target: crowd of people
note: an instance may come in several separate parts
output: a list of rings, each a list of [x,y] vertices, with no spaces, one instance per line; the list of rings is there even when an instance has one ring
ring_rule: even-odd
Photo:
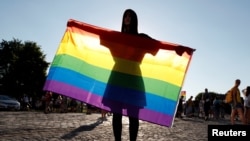
[[[209,93],[207,88],[205,88],[205,90],[203,94],[202,95],[201,99],[193,99],[193,96],[189,96],[191,97],[186,101],[185,102],[183,96],[180,97],[179,103],[176,114],[176,117],[181,118],[182,118],[184,114],[186,117],[197,117],[202,118],[205,120],[214,119],[216,120],[225,118],[225,114],[230,114],[230,120],[232,125],[236,124],[235,123],[235,120],[241,120],[242,124],[250,124],[250,86],[248,86],[243,90],[242,90],[244,97],[241,97],[240,94],[241,94],[239,88],[238,88],[241,82],[239,79],[236,79],[234,86],[226,93],[228,94],[232,97],[232,101],[228,103],[228,102],[225,101],[225,95],[217,95],[213,96]]]
[[[191,96],[187,101],[181,100],[183,101],[180,101],[178,106],[177,113],[178,113],[177,117],[181,117],[182,119],[183,115],[185,115],[187,117],[197,117],[204,118],[204,120],[208,120],[211,118],[217,119],[221,118],[225,118],[224,117],[226,113],[226,103],[223,102],[223,97],[217,96],[213,98],[205,99],[196,100],[198,99],[193,99],[193,96]],[[181,99],[183,99],[182,97]],[[182,114],[180,114],[181,112]]]
[[[80,101],[63,95],[51,92],[52,91],[46,91],[44,95],[41,97],[35,98],[33,99],[26,94],[25,93],[21,99],[20,97],[21,106],[21,110],[24,111],[28,111],[33,110],[42,111],[46,114],[51,113],[58,113],[77,112],[86,112],[86,114],[90,114],[93,112],[100,112],[101,114],[101,109],[98,108],[90,105],[86,103]],[[102,116],[111,115],[107,112],[105,112],[106,113]]]

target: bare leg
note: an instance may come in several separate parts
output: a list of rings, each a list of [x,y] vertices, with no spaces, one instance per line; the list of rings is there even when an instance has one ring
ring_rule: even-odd
[[[235,123],[234,119],[236,114],[236,110],[234,109],[232,109],[231,114],[230,121],[231,119],[231,124],[234,125]]]
[[[237,111],[241,120],[243,124],[247,124],[246,123],[245,117],[241,108],[238,108]]]

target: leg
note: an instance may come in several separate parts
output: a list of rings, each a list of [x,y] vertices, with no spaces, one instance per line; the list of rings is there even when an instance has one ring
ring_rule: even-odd
[[[205,116],[205,120],[208,120],[209,114],[209,110],[208,106],[210,106],[206,103],[204,103],[204,110]]]
[[[247,123],[247,107],[244,107],[244,116],[246,120]]]
[[[233,109],[231,110],[231,114],[230,121],[231,119],[231,123],[233,126],[235,122],[234,119],[235,119],[236,111],[237,110]]]
[[[122,126],[122,115],[121,114],[113,113],[113,118],[112,122],[114,137],[115,137],[115,141],[121,141]]]
[[[250,108],[247,108],[247,115],[246,120],[247,124],[250,124]]]
[[[246,119],[243,113],[243,112],[242,108],[238,108],[237,111],[240,118],[243,124],[246,124],[246,120],[244,119]]]
[[[107,111],[102,109],[101,112],[102,116],[102,120],[106,120],[106,115]]]
[[[136,141],[138,132],[139,124],[139,120],[137,118],[129,117],[129,129],[130,137],[130,141]]]

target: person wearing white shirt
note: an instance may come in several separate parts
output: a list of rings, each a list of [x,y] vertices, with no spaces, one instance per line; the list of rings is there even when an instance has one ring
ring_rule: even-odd
[[[244,115],[246,119],[247,124],[250,124],[250,86],[247,86],[247,88],[243,90],[244,96],[245,94],[244,101]]]

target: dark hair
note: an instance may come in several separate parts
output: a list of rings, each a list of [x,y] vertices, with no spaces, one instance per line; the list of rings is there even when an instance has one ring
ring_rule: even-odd
[[[138,23],[137,14],[131,9],[126,9],[123,15],[122,22],[121,32],[124,32],[126,27],[126,25],[124,25],[124,20],[125,16],[129,13],[131,17],[131,24],[128,26],[130,26],[129,29],[130,27],[130,32],[128,33],[137,34],[138,34]]]
[[[247,86],[246,91],[246,95],[247,97],[250,93],[250,86]]]
[[[237,79],[235,80],[236,84],[240,84],[241,82],[241,80],[239,79]]]

